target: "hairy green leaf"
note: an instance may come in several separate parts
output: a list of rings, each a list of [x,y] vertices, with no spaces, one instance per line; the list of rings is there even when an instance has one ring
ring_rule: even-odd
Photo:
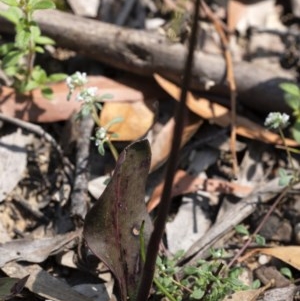
[[[134,143],[125,148],[120,156],[112,178],[102,195],[88,213],[84,223],[84,236],[88,245],[94,254],[102,260],[111,270],[115,276],[119,285],[122,301],[126,301],[128,296],[133,301],[137,290],[142,268],[142,260],[140,260],[140,228],[144,220],[144,229],[143,233],[145,241],[146,249],[152,228],[151,221],[146,209],[144,201],[145,185],[149,169],[150,161],[150,148],[148,140],[142,140]]]
[[[7,76],[13,76],[17,74],[18,70],[17,66],[12,66],[5,68],[4,71]]]
[[[30,27],[30,31],[32,35],[32,39],[34,40],[40,36],[41,36],[41,31],[39,27],[38,27],[36,23],[32,24]]]
[[[18,24],[20,19],[22,16],[22,11],[17,7],[10,7],[5,11],[0,11],[0,16],[4,17],[5,18],[11,22],[15,24]]]
[[[36,51],[34,52],[41,53],[45,53],[44,49],[42,48],[44,47],[36,46],[35,46],[34,50]]]
[[[4,68],[10,67],[16,65],[22,56],[23,55],[21,51],[15,50],[10,52],[4,57],[2,61],[3,63]]]
[[[291,131],[292,131],[293,138],[299,143],[300,143],[300,121],[296,121],[292,127]]]
[[[235,230],[238,234],[245,235],[249,235],[249,231],[248,230],[244,225],[240,224],[240,225],[235,226]]]
[[[30,41],[31,37],[31,33],[29,31],[23,30],[17,30],[15,38],[15,45],[20,49],[28,50],[28,45]]]
[[[289,174],[288,174],[286,170],[282,168],[279,168],[278,172],[279,178],[279,185],[281,186],[285,186],[289,185],[293,177],[293,175]]]
[[[293,277],[292,273],[290,269],[286,267],[284,267],[280,269],[281,274],[285,276],[289,279],[292,279]]]
[[[0,45],[0,56],[3,56],[7,54],[14,48],[14,43],[10,42],[12,43],[7,43]]]
[[[56,7],[54,2],[49,0],[40,0],[40,1],[33,3],[32,8],[31,6],[32,10],[52,9],[55,9]]]
[[[201,289],[195,289],[191,295],[189,296],[194,299],[199,300],[204,296],[205,293],[206,292]]]
[[[0,278],[0,300],[8,300],[12,298],[14,296],[20,293],[24,287],[29,277],[29,275],[21,279],[16,278],[4,277]]]
[[[298,86],[294,83],[282,83],[281,85],[280,83],[280,88],[287,93],[300,98],[300,90]]]
[[[48,37],[44,36],[40,36],[38,37],[37,37],[34,39],[35,43],[42,45],[54,45],[55,43],[56,42],[52,39]]]
[[[53,90],[51,88],[47,87],[43,88],[41,90],[42,95],[47,99],[50,100],[53,98]]]
[[[0,0],[1,2],[10,6],[18,6],[19,4],[17,0]]]
[[[266,241],[264,237],[258,234],[256,235],[255,236],[255,240],[258,245],[263,246],[266,244]]]
[[[51,74],[48,78],[48,82],[56,82],[61,81],[66,79],[67,75],[63,73],[53,73],[55,74]]]
[[[24,91],[31,91],[39,87],[40,86],[38,82],[30,80],[31,81],[28,81],[24,89],[26,90]]]
[[[47,81],[47,75],[45,71],[46,70],[44,70],[39,66],[35,66],[33,70],[31,75],[33,80],[40,84],[45,84]]]

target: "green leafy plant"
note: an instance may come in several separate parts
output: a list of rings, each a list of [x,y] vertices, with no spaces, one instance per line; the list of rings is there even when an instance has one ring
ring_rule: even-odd
[[[287,104],[293,111],[293,116],[295,120],[291,128],[291,132],[293,136],[294,139],[298,142],[300,142],[300,91],[299,87],[295,84],[291,83],[282,83],[281,85],[280,83],[280,87],[284,92],[284,99]]]
[[[289,280],[293,280],[293,276],[291,271],[288,267],[284,267],[280,269],[281,274],[288,278]]]
[[[225,272],[221,259],[224,254],[224,250],[212,250],[211,252],[213,257],[211,261],[200,260],[196,266],[186,266],[184,269],[184,275],[180,280],[175,278],[180,268],[175,264],[184,252],[177,253],[173,258],[163,257],[157,257],[157,266],[154,281],[159,295],[163,295],[172,301],[191,300],[196,300],[211,301],[220,300],[228,294],[236,291],[248,289],[249,287],[243,284],[238,278],[243,269],[239,268],[233,268],[229,271]]]
[[[0,47],[1,67],[8,76],[13,79],[13,86],[17,92],[23,94],[31,91],[39,87],[44,97],[51,99],[53,95],[53,90],[47,85],[53,82],[60,81],[66,78],[65,74],[59,73],[53,74],[48,76],[45,70],[43,70],[39,65],[34,66],[35,57],[37,53],[44,53],[45,46],[56,44],[53,40],[41,34],[41,31],[37,24],[33,19],[33,13],[38,10],[49,9],[54,9],[56,4],[51,0],[0,0],[2,2],[10,6],[6,11],[1,11],[0,15],[14,24],[16,33],[14,42],[2,44]]]
[[[21,293],[29,277],[29,275],[28,275],[21,279],[16,278],[4,277],[0,278],[0,300],[9,300]]]
[[[245,226],[240,224],[240,225],[235,226],[235,231],[239,234],[241,235],[250,237],[251,234]],[[258,245],[263,246],[266,244],[265,238],[262,236],[258,234],[256,234],[252,236],[255,241]]]

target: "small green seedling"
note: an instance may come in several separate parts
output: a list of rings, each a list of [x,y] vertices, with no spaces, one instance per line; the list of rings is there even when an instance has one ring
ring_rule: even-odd
[[[291,271],[288,267],[284,267],[280,269],[280,273],[284,276],[288,278],[289,280],[293,280],[293,276]]]
[[[239,234],[245,236],[250,237],[251,235],[249,231],[244,225],[240,224],[240,225],[235,226],[235,231]],[[259,246],[265,246],[266,242],[264,237],[258,234],[254,235],[252,237]]]
[[[38,25],[33,19],[34,12],[38,10],[49,9],[54,9],[56,4],[51,0],[0,0],[2,2],[10,6],[6,11],[0,11],[0,15],[14,24],[16,32],[14,42],[5,43],[0,46],[1,67],[9,78],[13,80],[13,86],[17,93],[24,94],[33,90],[39,88],[44,97],[51,99],[53,95],[53,91],[48,84],[66,79],[66,74],[58,73],[48,76],[46,72],[39,65],[34,66],[35,57],[37,53],[45,53],[45,46],[56,44],[53,40],[43,35]]]

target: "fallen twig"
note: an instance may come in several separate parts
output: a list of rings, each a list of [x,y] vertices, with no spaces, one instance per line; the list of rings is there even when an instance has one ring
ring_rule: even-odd
[[[59,46],[75,50],[114,67],[143,75],[151,76],[154,72],[159,73],[178,83],[180,82],[186,51],[185,46],[181,44],[171,43],[158,33],[154,34],[141,30],[126,29],[113,25],[57,11],[46,11],[36,12],[35,18],[44,33],[48,36],[53,37]],[[247,62],[240,62],[235,64],[234,69],[236,80],[236,87],[239,98],[242,103],[260,112],[281,111],[290,111],[283,100],[283,94],[278,85],[283,82],[294,81],[294,75],[288,78],[279,69],[277,73],[253,65]],[[203,91],[208,80],[215,83],[210,92],[219,94],[228,94],[228,87],[223,81],[224,71],[226,67],[223,57],[207,54],[197,50],[194,55],[193,74],[190,88]],[[0,24],[1,32],[13,32],[13,26],[6,20],[0,17]],[[5,9],[4,5],[0,2],[0,9]]]
[[[231,113],[231,127],[230,146],[232,158],[233,174],[234,178],[236,178],[238,173],[238,165],[236,151],[236,137],[237,133],[236,128],[236,97],[237,99],[236,85],[233,66],[233,62],[229,47],[229,41],[224,30],[220,20],[215,15],[211,10],[207,4],[202,0],[201,4],[206,14],[211,20],[214,24],[215,28],[219,35],[222,43],[224,55],[226,62],[226,76],[230,91]]]
[[[76,147],[77,149],[76,156],[74,185],[73,185],[70,200],[71,198],[71,215],[84,219],[87,212],[88,186],[88,163],[90,144],[90,139],[94,125],[92,118],[89,117],[81,119],[80,122],[75,124],[77,128],[78,134]]]

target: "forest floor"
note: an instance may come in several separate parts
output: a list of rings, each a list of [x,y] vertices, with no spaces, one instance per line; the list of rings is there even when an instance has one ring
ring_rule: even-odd
[[[190,0],[100,1],[56,1],[59,9],[42,11],[34,16],[43,33],[55,40],[57,45],[46,47],[46,53],[37,55],[35,62],[49,73],[62,72],[70,76],[78,71],[87,74],[87,87],[97,87],[102,106],[97,123],[89,116],[78,117],[84,105],[76,99],[77,91],[67,100],[69,90],[65,81],[51,85],[54,93],[52,100],[46,100],[37,88],[30,96],[19,96],[11,87],[11,79],[0,69],[1,90],[0,103],[0,300],[19,300],[90,301],[123,300],[119,268],[123,261],[116,266],[107,259],[114,248],[104,242],[117,235],[111,227],[123,209],[114,209],[114,198],[109,189],[114,183],[114,176],[128,165],[138,170],[139,157],[126,162],[139,141],[148,140],[151,151],[149,171],[127,175],[129,180],[145,188],[145,194],[138,185],[121,191],[133,215],[126,215],[120,225],[123,236],[128,228],[135,235],[134,216],[143,216],[143,220],[155,221],[161,201],[166,165],[172,149],[172,140],[175,123],[174,114],[182,91],[181,82],[191,28],[194,2]],[[245,2],[236,0],[220,1],[202,1],[190,90],[187,97],[187,111],[183,128],[182,143],[172,190],[172,202],[160,252],[161,263],[157,265],[156,277],[175,300],[299,300],[300,260],[299,134],[300,90],[296,87],[299,79],[300,29],[300,6],[297,1],[271,0]],[[266,118],[271,111],[290,115],[288,127],[279,132],[264,125]],[[0,17],[0,43],[14,41],[12,25]],[[97,199],[107,206],[97,228],[91,221]],[[234,270],[240,271],[232,279],[239,280],[239,293],[231,285],[228,292],[222,285],[228,280],[212,281],[212,277],[227,279]],[[170,300],[155,282],[149,296],[150,300]],[[96,132],[102,127],[107,130],[108,142],[100,150]],[[98,232],[103,241],[96,243],[96,252],[89,248]],[[123,158],[116,163],[110,143]],[[204,260],[213,277],[202,274],[204,267]],[[229,269],[224,272],[216,271],[221,264]],[[216,294],[220,286],[229,295]],[[130,241],[121,247],[131,252]],[[119,118],[123,120],[108,127],[109,122]],[[200,284],[196,279],[208,279],[206,284]],[[6,6],[0,2],[0,11],[7,10]],[[150,230],[145,228],[145,238]],[[129,266],[130,259],[124,259]]]

